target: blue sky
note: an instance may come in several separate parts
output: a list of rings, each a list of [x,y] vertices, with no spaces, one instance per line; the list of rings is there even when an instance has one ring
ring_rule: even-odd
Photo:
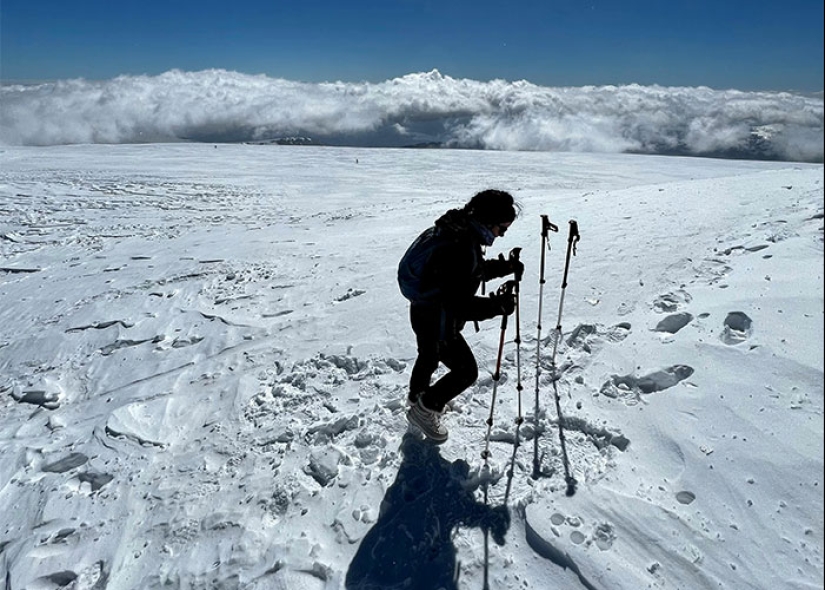
[[[107,79],[123,74],[158,74],[173,69],[193,71],[215,68],[308,82],[341,81],[379,82],[414,72],[437,70],[454,78],[524,80],[545,86],[629,84],[676,86],[708,86],[715,89],[821,91],[823,87],[823,0],[584,0],[493,1],[489,0],[263,0],[233,2],[205,0],[4,0],[0,6],[0,77],[5,80]]]

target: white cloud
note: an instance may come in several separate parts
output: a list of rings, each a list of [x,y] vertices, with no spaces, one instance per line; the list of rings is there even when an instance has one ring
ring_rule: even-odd
[[[0,143],[15,145],[44,145],[74,143],[122,143],[189,140],[208,141],[259,141],[288,136],[308,136],[318,143],[387,146],[398,146],[416,142],[437,142],[448,146],[505,150],[672,153],[691,155],[718,155],[823,161],[823,99],[784,93],[721,91],[703,88],[644,86],[639,85],[568,88],[539,87],[524,81],[477,81],[447,77],[436,71],[412,74],[377,84],[341,82],[310,84],[220,70],[189,72],[174,70],[158,76],[121,76],[101,83],[76,79],[32,86],[8,86],[0,89]]]

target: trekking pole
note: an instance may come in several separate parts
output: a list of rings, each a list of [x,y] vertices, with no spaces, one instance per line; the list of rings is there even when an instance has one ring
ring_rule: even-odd
[[[560,442],[567,486],[566,495],[571,496],[575,494],[577,481],[570,473],[569,463],[567,455],[560,401],[557,384],[559,379],[556,363],[556,354],[559,341],[562,335],[561,319],[563,310],[563,305],[571,255],[576,255],[576,245],[580,238],[576,220],[570,220],[567,251],[560,298],[558,319],[556,329],[551,365],[553,373],[553,386],[558,422]]]
[[[502,315],[500,337],[495,371],[492,377],[493,381],[493,390],[489,416],[487,420],[488,427],[485,439],[485,447],[482,453],[484,461],[483,472],[483,491],[484,505],[488,506],[488,491],[490,476],[489,459],[490,455],[489,446],[496,401],[497,389],[500,378],[500,370],[508,316],[506,313]],[[490,590],[488,575],[489,563],[489,533],[485,527],[484,534],[484,559],[485,565],[483,575],[483,590]],[[500,286],[498,290],[498,294],[512,294],[514,281],[508,281]]]
[[[516,345],[517,382],[518,412],[516,422],[516,446],[518,446],[518,428],[523,423],[522,410],[522,395],[523,387],[521,377],[521,362],[520,358],[521,354],[520,317],[520,284],[522,277],[523,269],[515,273],[514,278],[515,314],[515,328],[516,332],[514,341]],[[509,260],[515,262],[519,262],[521,248],[516,247],[511,250]]]
[[[520,427],[523,422],[522,403],[522,394],[523,388],[521,376],[521,359],[520,312],[520,283],[523,273],[523,266],[520,270],[514,273],[515,282],[514,287],[516,328],[516,332],[514,341],[516,345],[517,383],[518,410],[512,456],[507,473],[507,484],[504,496],[504,505],[507,505],[514,475],[514,468],[517,451],[520,445]],[[510,261],[519,261],[521,248],[512,248],[509,257]]]
[[[547,215],[542,215],[540,274],[539,287],[538,319],[537,324],[536,351],[535,390],[535,410],[534,419],[536,432],[534,436],[534,462],[533,479],[538,479],[540,472],[538,455],[539,413],[539,384],[541,372],[540,357],[542,324],[541,324],[543,301],[543,293],[545,281],[545,252],[549,250],[548,231],[558,232],[558,227],[550,222]]]
[[[485,448],[481,455],[485,460],[485,466],[490,455],[489,449],[490,437],[493,424],[493,419],[496,401],[498,384],[500,379],[500,371],[508,314],[502,314],[499,346],[497,356],[495,371],[492,377],[493,381],[493,390],[489,416],[487,420],[488,427],[486,437]],[[511,296],[513,292],[515,281],[507,281],[500,286],[498,290],[498,295]]]
[[[557,349],[558,341],[561,335],[561,319],[562,315],[570,261],[571,255],[576,255],[576,245],[580,238],[576,220],[570,220],[569,223],[570,224],[565,265],[563,276],[559,306],[558,317],[556,328],[556,338],[554,343],[553,358],[554,362]]]

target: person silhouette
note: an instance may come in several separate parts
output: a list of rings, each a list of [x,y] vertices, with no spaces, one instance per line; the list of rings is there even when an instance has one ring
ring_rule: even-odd
[[[513,274],[520,277],[525,267],[517,258],[485,259],[485,249],[506,233],[516,218],[520,209],[509,192],[495,189],[487,189],[476,194],[461,208],[451,209],[438,218],[433,225],[420,234],[406,250],[398,265],[397,280],[401,292],[410,303],[409,312],[410,324],[416,338],[417,356],[411,374],[407,398],[410,405],[407,418],[434,442],[441,443],[447,440],[448,432],[442,418],[449,402],[476,382],[478,375],[477,361],[462,334],[465,324],[513,314],[516,302],[511,292],[493,293],[490,298],[477,295],[478,288],[487,281]],[[441,364],[449,370],[432,384],[433,376]]]
[[[456,550],[451,539],[454,528],[458,526],[477,527],[489,533],[497,544],[503,545],[510,522],[507,506],[490,507],[475,498],[473,486],[469,484],[469,465],[462,459],[450,462],[441,457],[438,448],[408,432],[403,438],[400,449],[403,457],[396,479],[387,491],[380,508],[378,520],[362,540],[347,572],[345,590],[430,590],[434,589],[457,590]]]

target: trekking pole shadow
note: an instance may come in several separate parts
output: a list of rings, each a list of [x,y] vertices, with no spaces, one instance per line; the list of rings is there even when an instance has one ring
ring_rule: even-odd
[[[515,434],[515,438],[513,448],[513,452],[508,466],[507,475],[507,482],[505,490],[504,500],[503,501],[505,506],[509,505],[509,499],[512,487],[512,483],[514,478],[514,471],[517,453],[520,446],[520,428],[517,424]]]
[[[483,545],[484,562],[483,571],[483,584],[482,586],[483,590],[490,590],[489,581],[489,533],[486,529],[484,530]],[[485,481],[483,485],[483,499],[485,507],[489,507],[488,490],[489,482]]]
[[[517,423],[513,450],[506,473],[507,480],[504,497],[501,506],[492,509],[493,511],[500,510],[507,515],[505,517],[509,523],[509,501],[514,475],[515,464],[518,450],[520,446],[520,428]],[[484,527],[484,561],[483,584],[483,590],[489,590],[489,529]],[[488,488],[492,479],[489,473],[489,467],[485,466],[487,471],[483,475],[483,501],[485,506],[489,507],[489,503]]]
[[[503,534],[509,527],[510,520],[509,503],[509,497],[514,473],[513,468],[518,447],[518,425],[517,427],[514,448],[507,474],[507,482],[504,499],[501,505],[491,509],[491,514],[498,520],[491,523],[494,526],[504,527],[503,531],[500,530],[493,532],[495,542],[500,546],[504,544]],[[489,539],[491,526],[483,526],[484,536],[484,560],[483,583],[483,590],[490,590],[489,579]],[[486,474],[483,483],[483,498],[485,507],[489,507],[489,502],[488,489],[491,482],[491,478],[489,474],[489,466],[485,465]],[[495,535],[501,535],[500,538]]]
[[[403,438],[400,448],[403,458],[396,479],[387,491],[380,508],[378,520],[364,537],[348,569],[345,584],[346,590],[430,590],[434,588],[458,590],[458,565],[456,549],[452,541],[452,532],[457,526],[481,528],[485,534],[485,543],[489,532],[497,544],[504,544],[504,537],[509,527],[509,514],[502,507],[492,508],[477,500],[474,493],[479,483],[471,481],[469,464],[461,459],[451,462],[441,457],[438,447],[407,432]]]
[[[556,410],[558,421],[558,430],[566,484],[567,484],[566,495],[571,497],[575,494],[577,483],[571,472],[566,447],[566,441],[564,433],[564,419],[562,413],[558,388],[559,373],[556,361],[558,345],[562,337],[562,315],[571,256],[576,254],[576,245],[580,239],[578,225],[575,220],[569,220],[569,226],[568,243],[559,304],[558,316],[551,362],[553,373],[553,387]]]

